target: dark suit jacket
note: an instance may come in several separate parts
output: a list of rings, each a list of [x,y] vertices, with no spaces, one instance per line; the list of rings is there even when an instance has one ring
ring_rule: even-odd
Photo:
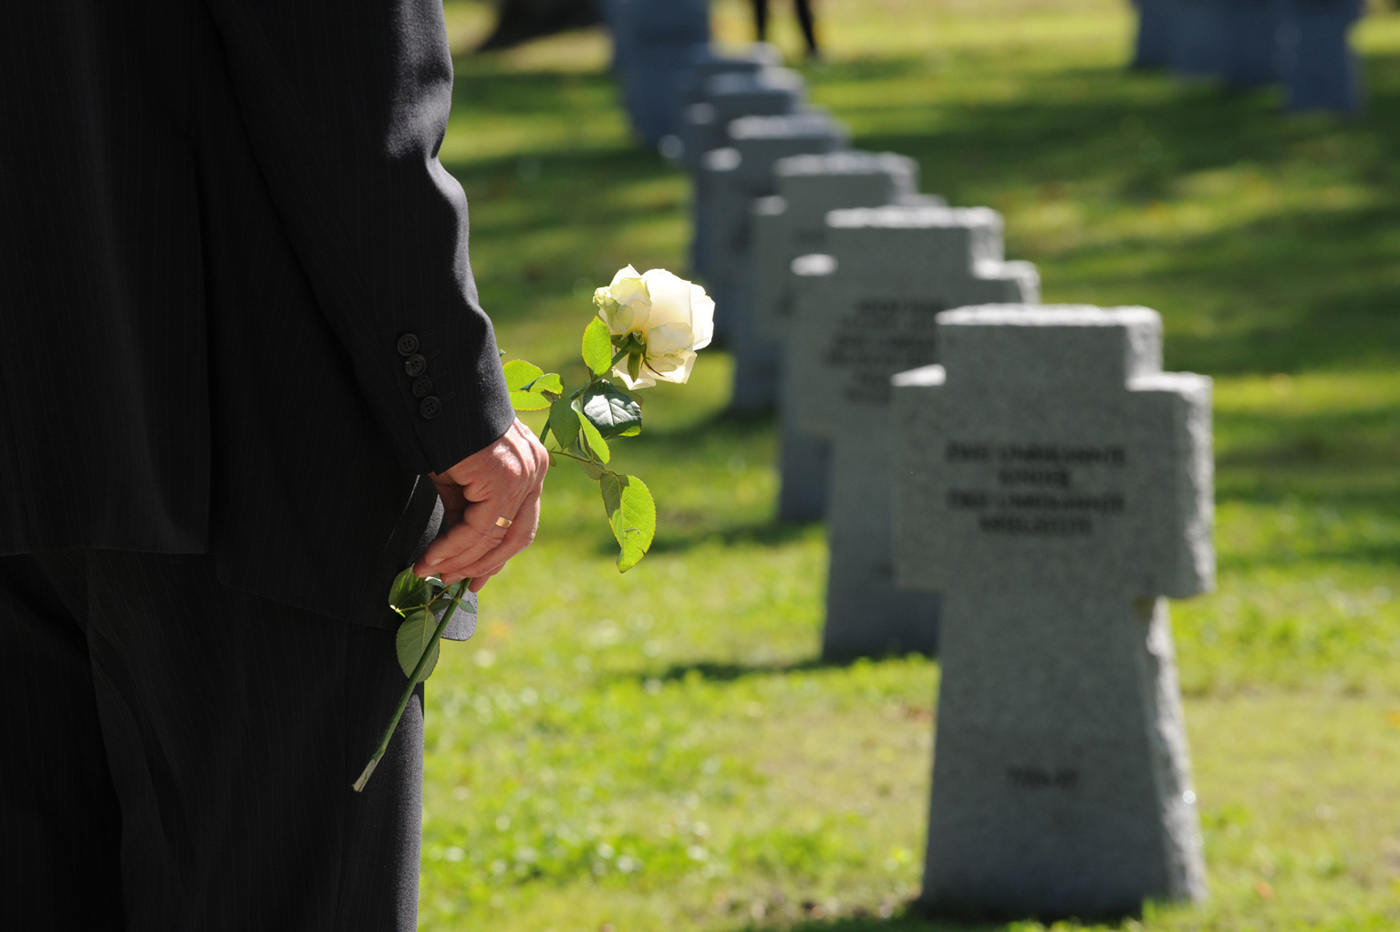
[[[84,547],[215,555],[224,582],[284,602],[361,623],[389,624],[384,598],[393,574],[408,563],[438,500],[423,472],[443,470],[502,435],[512,418],[491,326],[480,307],[468,262],[466,199],[435,158],[449,114],[452,73],[439,0],[34,0],[0,4],[0,554]]]

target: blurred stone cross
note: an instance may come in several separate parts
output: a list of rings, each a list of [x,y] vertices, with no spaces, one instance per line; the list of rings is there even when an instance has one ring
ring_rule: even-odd
[[[1213,587],[1211,381],[1199,375],[1161,372],[1161,318],[1146,308],[987,306],[941,313],[936,334],[942,364],[899,374],[894,380],[893,435],[896,439],[896,549],[899,581],[942,594],[941,670],[923,901],[938,913],[1053,917],[1134,914],[1150,899],[1193,900],[1204,896],[1204,866],[1165,596],[1186,597]]]
[[[942,206],[941,198],[916,195],[918,167],[913,160],[896,154],[846,150],[817,155],[799,155],[781,159],[773,166],[777,194],[752,201],[752,244],[745,268],[759,334],[778,345],[778,371],[786,365],[788,338],[793,327],[792,312],[795,279],[790,266],[797,256],[827,252],[826,215],[834,209],[909,203],[916,198]],[[783,400],[779,391],[778,514],[779,521],[813,521],[824,516],[830,446],[825,439],[801,433],[796,428],[794,405]]]
[[[735,364],[729,411],[746,415],[768,409],[777,402],[777,342],[760,332],[754,313],[748,265],[752,248],[753,200],[776,193],[775,162],[791,155],[824,153],[847,148],[849,137],[844,126],[817,107],[798,113],[765,117],[753,116],[739,118],[729,123],[730,146],[706,153],[702,160],[705,188],[711,200],[709,255],[712,261],[705,283],[716,304],[715,317],[716,335],[728,348]]]
[[[938,597],[897,587],[894,577],[892,440],[890,430],[890,376],[902,370],[936,361],[935,314],[950,308],[993,301],[1036,301],[1039,277],[1030,263],[1004,261],[1000,215],[987,208],[885,206],[831,211],[827,216],[828,255],[803,256],[793,262],[798,281],[783,377],[783,402],[794,404],[798,430],[832,442],[832,459],[826,507],[830,556],[822,653],[830,659],[904,651],[937,652]]]
[[[701,85],[697,101],[685,108],[682,118],[680,162],[691,178],[691,216],[692,238],[690,249],[691,272],[707,280],[714,270],[710,253],[711,221],[714,199],[707,186],[708,173],[704,169],[704,157],[709,152],[730,147],[729,126],[734,120],[753,115],[779,115],[797,112],[803,108],[805,100],[805,83],[799,74],[784,68],[766,67],[752,72],[723,73],[706,79]]]

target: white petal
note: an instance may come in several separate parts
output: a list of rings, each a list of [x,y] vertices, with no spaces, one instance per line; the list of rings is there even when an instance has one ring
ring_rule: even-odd
[[[646,304],[649,300],[648,286],[641,278],[627,278],[615,282],[610,286],[609,293],[619,304],[627,305]]]
[[[704,349],[712,341],[714,328],[713,319],[715,306],[713,301],[700,286],[691,284],[691,328],[695,337],[694,350]]]
[[[654,269],[646,272],[643,277],[651,297],[651,309],[647,327],[656,327],[673,323],[691,324],[691,297],[690,284],[664,269]]]
[[[638,379],[634,381],[624,367],[615,367],[612,371],[613,376],[621,380],[628,389],[635,390],[655,386],[655,380],[649,370],[643,368]]]
[[[640,273],[638,273],[634,267],[629,264],[617,272],[612,280],[611,285],[615,285],[625,279],[638,279],[642,277]]]
[[[599,313],[608,326],[611,333],[619,336],[624,335],[638,328],[637,323],[636,304],[621,304],[607,313]]]
[[[690,376],[696,357],[696,353],[687,350],[654,360],[649,359],[649,363],[652,367],[652,373],[657,380],[680,384],[684,384]]]
[[[694,335],[689,325],[684,323],[669,323],[659,326],[652,326],[647,332],[647,356],[663,357],[669,354],[692,349],[694,342]]]

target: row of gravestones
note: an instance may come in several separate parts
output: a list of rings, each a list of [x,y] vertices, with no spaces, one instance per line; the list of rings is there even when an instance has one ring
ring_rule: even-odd
[[[1364,0],[1132,0],[1140,18],[1132,66],[1144,69],[1163,69],[1188,78],[1214,78],[1236,90],[1281,83],[1285,92],[1285,106],[1290,110],[1356,111],[1361,105],[1360,78],[1355,58],[1348,44],[1348,31],[1364,12]]]
[[[1348,41],[1348,32],[1364,12],[1364,0],[1132,0],[1140,18],[1132,65],[1136,68],[1169,70],[1181,76],[1219,78],[1226,86],[1240,89],[1282,83],[1288,110],[1359,110],[1362,98],[1359,69]],[[614,70],[620,83],[623,101],[636,134],[654,148],[674,140],[681,131],[685,86],[694,64],[724,63],[708,50],[711,34],[707,0],[600,0],[600,7],[614,39]]]
[[[1035,267],[1003,259],[1001,217],[988,208],[950,208],[939,198],[918,194],[915,163],[895,154],[851,151],[841,125],[806,101],[802,81],[762,46],[734,56],[697,50],[681,88],[677,156],[693,179],[693,265],[717,301],[717,327],[735,359],[733,409],[752,412],[778,403],[781,424],[780,513],[784,519],[827,517],[831,551],[823,653],[832,658],[906,650],[939,651],[942,670],[923,902],[938,912],[1022,915],[1112,915],[1139,911],[1145,899],[1198,899],[1204,894],[1204,871],[1165,598],[1192,595],[1213,583],[1209,379],[1161,372],[1161,320],[1150,309],[1040,308]]]

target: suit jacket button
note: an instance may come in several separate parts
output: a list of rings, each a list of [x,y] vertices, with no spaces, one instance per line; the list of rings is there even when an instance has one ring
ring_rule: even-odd
[[[397,350],[401,356],[408,357],[416,353],[419,347],[419,341],[416,335],[412,333],[406,333],[400,336],[396,344]]]
[[[425,419],[432,419],[438,416],[442,410],[442,405],[440,399],[435,396],[429,395],[421,400],[419,407],[419,414]]]
[[[417,377],[423,375],[427,368],[427,363],[425,357],[420,354],[413,354],[406,359],[404,365],[404,371],[410,377]]]
[[[412,383],[411,389],[414,397],[423,398],[431,392],[432,388],[432,379],[426,375],[417,377]]]

